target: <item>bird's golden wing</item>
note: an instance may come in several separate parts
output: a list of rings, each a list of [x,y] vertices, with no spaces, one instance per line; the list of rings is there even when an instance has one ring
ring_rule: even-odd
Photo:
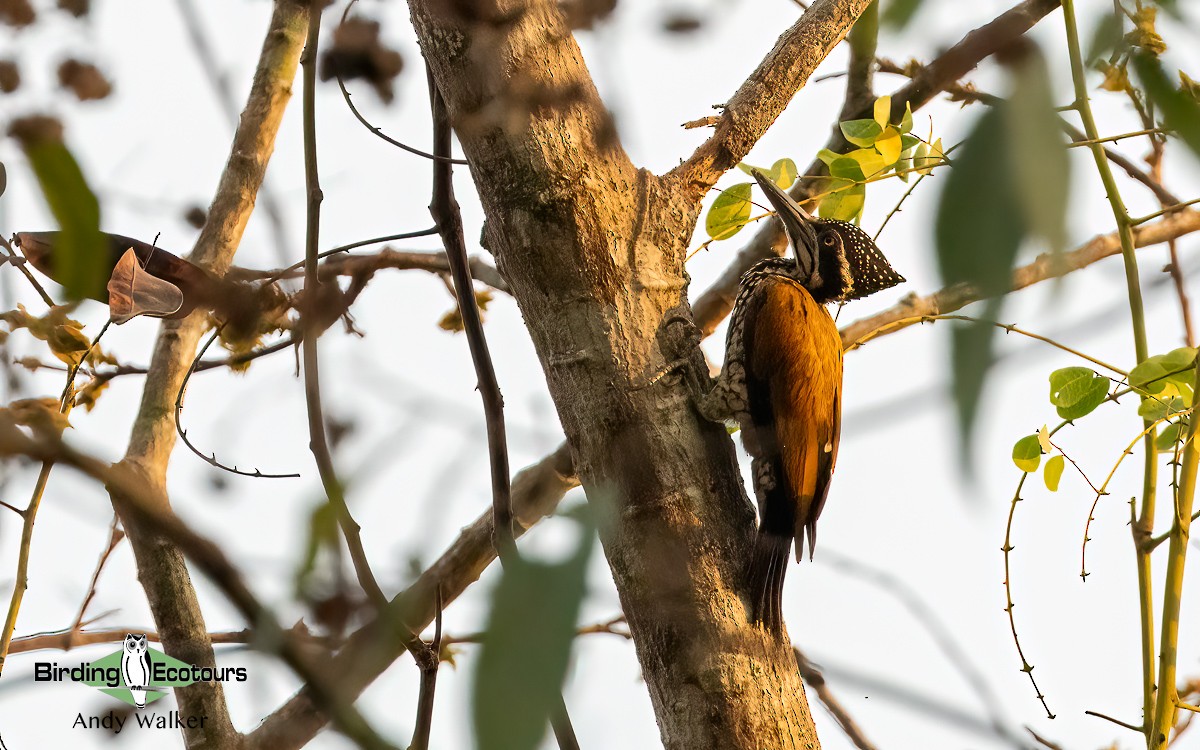
[[[831,316],[804,288],[788,279],[776,279],[764,282],[755,297],[748,326],[747,383],[751,414],[763,459],[771,460],[777,485],[773,501],[760,509],[763,523],[770,531],[795,534],[797,559],[802,555],[804,529],[808,530],[810,553],[815,537],[815,524],[825,502],[838,451],[843,353],[840,338]]]

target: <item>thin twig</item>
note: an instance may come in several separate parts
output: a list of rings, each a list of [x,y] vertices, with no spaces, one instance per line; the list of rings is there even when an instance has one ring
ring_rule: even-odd
[[[849,740],[860,750],[876,750],[876,746],[868,740],[853,718],[833,693],[819,668],[797,647],[793,646],[800,674],[805,683],[816,692],[818,698],[833,717]]]
[[[1135,732],[1139,734],[1143,734],[1143,728],[1117,719],[1102,713],[1085,709],[1085,715],[1088,715],[1103,719],[1117,725]]]
[[[436,684],[441,658],[441,651],[443,643],[443,606],[440,590],[435,593],[435,631],[433,640],[426,649],[424,661],[418,663],[421,673],[421,679],[418,698],[417,720],[409,750],[428,750],[435,699]]]
[[[305,298],[308,304],[301,312],[302,329],[305,335],[301,344],[310,445],[328,501],[335,509],[360,586],[374,605],[381,608],[386,606],[387,600],[372,571],[362,542],[360,527],[351,514],[345,499],[343,486],[336,473],[328,443],[320,390],[318,341],[321,333],[318,308],[321,298],[317,265],[320,219],[320,207],[323,197],[318,176],[315,105],[316,61],[318,52],[321,12],[315,7],[310,18],[307,42],[300,62],[303,73],[303,122],[305,178],[307,195],[307,212],[305,254]]]
[[[256,468],[252,471],[241,470],[236,466],[228,466],[217,459],[214,453],[207,455],[200,451],[188,438],[188,431],[182,427],[182,414],[184,397],[190,377],[198,370],[203,356],[215,341],[223,328],[223,324],[214,330],[195,356],[177,391],[174,409],[176,430],[179,437],[192,453],[211,466],[233,474],[254,478],[299,478],[301,474],[295,473],[278,474],[274,473],[266,473]]]
[[[119,519],[114,515],[110,525],[108,541],[98,560],[89,583],[87,591],[78,611],[75,619],[68,631],[66,648],[69,650],[74,644],[73,637],[78,634],[82,627],[87,609],[95,596],[99,577],[113,552],[125,537],[123,530],[119,526]]]

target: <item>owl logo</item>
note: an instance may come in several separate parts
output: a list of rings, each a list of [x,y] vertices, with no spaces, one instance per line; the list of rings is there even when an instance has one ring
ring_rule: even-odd
[[[151,683],[151,662],[149,654],[146,635],[126,634],[123,644],[123,653],[121,659],[121,674],[126,687],[130,692],[135,704],[138,709],[144,708],[146,704],[146,687]]]

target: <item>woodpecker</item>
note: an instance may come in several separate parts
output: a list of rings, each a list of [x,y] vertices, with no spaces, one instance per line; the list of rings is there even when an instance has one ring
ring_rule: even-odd
[[[752,458],[753,483],[759,508],[759,525],[748,569],[751,617],[776,635],[782,633],[781,597],[790,548],[795,540],[797,562],[802,558],[806,534],[810,560],[816,540],[816,522],[826,501],[837,456],[840,430],[843,351],[839,332],[825,305],[864,297],[904,282],[865,232],[848,222],[813,218],[771,180],[755,170],[754,177],[765,192],[789,238],[793,257],[763,259],[744,274],[731,315],[723,370],[711,389],[696,401],[703,415],[716,421],[737,420],[745,448]]]

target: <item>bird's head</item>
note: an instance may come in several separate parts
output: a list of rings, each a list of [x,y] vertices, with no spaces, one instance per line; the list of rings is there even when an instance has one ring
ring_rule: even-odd
[[[762,188],[784,227],[795,255],[796,270],[794,276],[819,303],[842,302],[861,298],[901,283],[906,280],[895,271],[869,236],[858,227],[845,221],[815,218],[798,205],[789,195],[761,172],[756,170],[752,174]]]

